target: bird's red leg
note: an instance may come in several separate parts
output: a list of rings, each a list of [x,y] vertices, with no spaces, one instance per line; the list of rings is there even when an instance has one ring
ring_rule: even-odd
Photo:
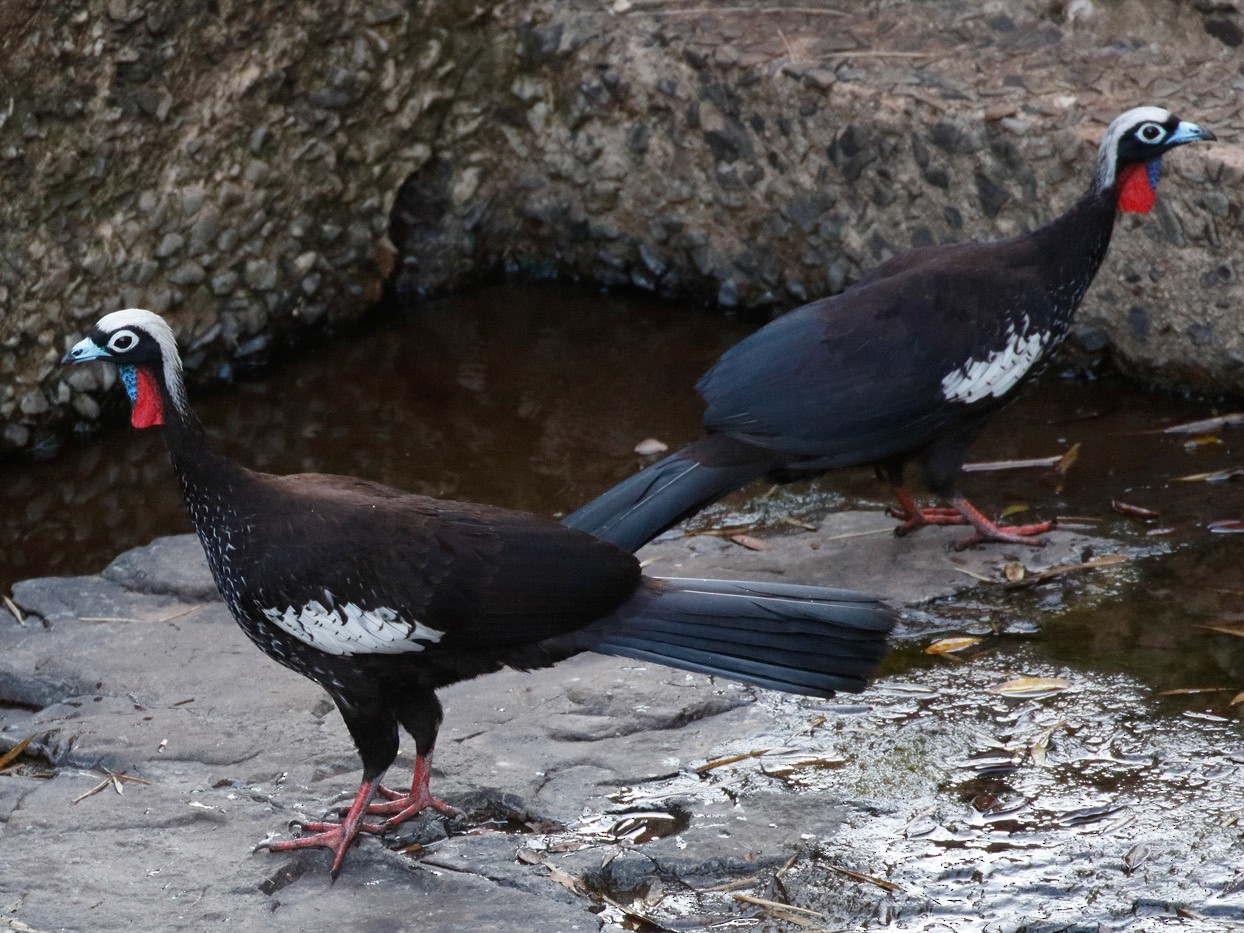
[[[385,796],[390,798],[389,802],[371,805],[367,809],[368,815],[388,815],[391,817],[378,826],[366,825],[362,828],[370,832],[384,831],[410,819],[423,810],[429,807],[447,816],[457,816],[459,811],[432,796],[429,787],[431,772],[431,753],[416,756],[410,794],[402,795],[387,789]]]
[[[894,491],[899,504],[897,509],[891,507],[890,514],[904,522],[894,532],[901,536],[926,525],[968,524],[968,521],[957,508],[936,508],[922,509],[917,506],[909,489],[904,485],[895,485]]]
[[[1018,526],[999,526],[991,521],[971,504],[962,494],[956,494],[951,501],[967,522],[972,525],[976,533],[964,539],[956,544],[956,549],[960,550],[985,541],[994,541],[1040,547],[1045,545],[1045,540],[1034,536],[1050,531],[1054,526],[1054,522],[1050,521]]]
[[[348,850],[355,841],[361,829],[365,828],[362,822],[379,780],[363,780],[349,809],[340,823],[328,822],[306,822],[301,824],[302,829],[311,831],[312,835],[305,836],[292,840],[262,844],[256,848],[266,848],[274,853],[312,847],[323,847],[331,849],[334,853],[331,872],[334,881],[340,872]]]

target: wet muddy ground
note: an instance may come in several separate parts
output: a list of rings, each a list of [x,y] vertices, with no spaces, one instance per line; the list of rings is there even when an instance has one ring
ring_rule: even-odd
[[[987,583],[919,605],[875,689],[830,708],[766,695],[766,725],[663,777],[616,789],[614,804],[512,840],[520,865],[541,865],[608,923],[639,929],[698,929],[729,920],[733,929],[901,928],[913,930],[1212,929],[1244,920],[1244,853],[1237,821],[1244,817],[1244,768],[1238,695],[1244,692],[1244,535],[1215,533],[1212,523],[1244,517],[1244,480],[1227,478],[1244,464],[1244,427],[1163,434],[1163,428],[1232,410],[1208,401],[1155,395],[1109,380],[1070,379],[1053,372],[993,424],[971,453],[976,462],[1077,454],[1064,468],[976,472],[963,485],[985,511],[1051,517],[1090,536],[1076,559],[1126,554],[1127,562],[1029,587],[1006,587],[1006,565],[1034,564],[1034,552],[998,551]],[[206,424],[232,454],[262,469],[346,471],[439,496],[477,499],[549,513],[567,512],[636,467],[635,443],[651,436],[675,445],[697,435],[700,407],[690,385],[707,364],[752,326],[703,312],[558,289],[503,289],[430,304],[308,353],[272,377],[196,402]],[[158,436],[123,430],[79,445],[52,463],[4,470],[1,566],[7,581],[54,572],[95,572],[122,548],[187,528]],[[679,841],[740,820],[739,800],[780,794],[798,814],[801,800],[845,800],[833,833],[794,833],[791,862],[720,866],[717,879],[693,884],[659,866],[687,856]],[[807,484],[734,496],[694,524],[789,538],[830,511],[864,510],[862,541],[889,541],[883,490],[867,471],[847,471]],[[704,536],[699,550],[711,568],[752,559],[753,572],[767,572],[764,554]],[[1054,680],[1036,697],[995,691],[1020,676]],[[982,639],[951,655],[924,649],[951,636]],[[953,532],[937,530],[936,556],[953,563]],[[1157,516],[1124,515],[1111,502],[1143,507]],[[418,857],[435,869],[439,856],[434,845]]]

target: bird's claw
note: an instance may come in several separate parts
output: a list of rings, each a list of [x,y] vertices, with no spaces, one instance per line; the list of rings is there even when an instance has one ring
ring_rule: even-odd
[[[1033,547],[1044,547],[1047,543],[1045,538],[1036,537],[1057,527],[1053,520],[1021,526],[1000,526],[978,527],[976,533],[965,538],[955,544],[955,549],[961,551],[980,543],[991,542],[1018,544]]]

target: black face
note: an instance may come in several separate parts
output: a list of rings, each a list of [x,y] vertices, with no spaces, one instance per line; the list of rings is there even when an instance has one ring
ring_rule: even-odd
[[[96,326],[91,332],[90,339],[102,351],[97,358],[110,360],[119,364],[159,364],[162,358],[160,346],[156,339],[144,330],[135,326],[123,326],[110,331],[105,331]]]
[[[1195,133],[1190,132],[1191,124],[1182,123],[1177,116],[1172,115],[1164,121],[1149,120],[1136,124],[1121,136],[1117,151],[1119,164],[1147,162],[1160,157],[1174,147],[1197,140],[1214,138],[1212,134],[1197,128]]]

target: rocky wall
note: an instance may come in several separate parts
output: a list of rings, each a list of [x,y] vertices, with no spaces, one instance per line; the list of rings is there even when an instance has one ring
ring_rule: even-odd
[[[473,68],[483,75],[494,34],[490,14],[467,3],[392,4],[109,0],[81,5],[0,12],[0,53],[4,75],[0,131],[0,446],[6,449],[51,447],[69,424],[88,424],[100,416],[99,394],[115,376],[105,370],[60,371],[56,364],[66,345],[104,312],[140,305],[169,316],[177,328],[189,370],[200,380],[228,378],[236,361],[257,358],[295,331],[351,321],[377,301],[393,262],[387,234],[391,204],[401,182],[427,160],[437,142],[442,113]]]
[[[0,125],[0,449],[50,448],[69,427],[94,423],[109,373],[56,368],[58,355],[104,311],[137,304],[171,316],[196,379],[227,378],[238,361],[256,360],[307,328],[337,327],[373,304],[390,274],[403,295],[459,287],[500,272],[572,277],[607,286],[630,285],[722,305],[785,308],[837,290],[895,251],[930,242],[1013,235],[1043,223],[1086,188],[1098,137],[1113,115],[1136,103],[1159,103],[1214,130],[1222,142],[1173,154],[1152,216],[1125,218],[1076,328],[1080,345],[1153,382],[1214,392],[1244,390],[1244,333],[1238,264],[1241,199],[1239,13],[1227,3],[994,4],[884,2],[854,5],[683,5],[661,2],[333,4],[263,0],[251,4],[113,0],[76,10],[0,11],[0,50],[7,87]]]

